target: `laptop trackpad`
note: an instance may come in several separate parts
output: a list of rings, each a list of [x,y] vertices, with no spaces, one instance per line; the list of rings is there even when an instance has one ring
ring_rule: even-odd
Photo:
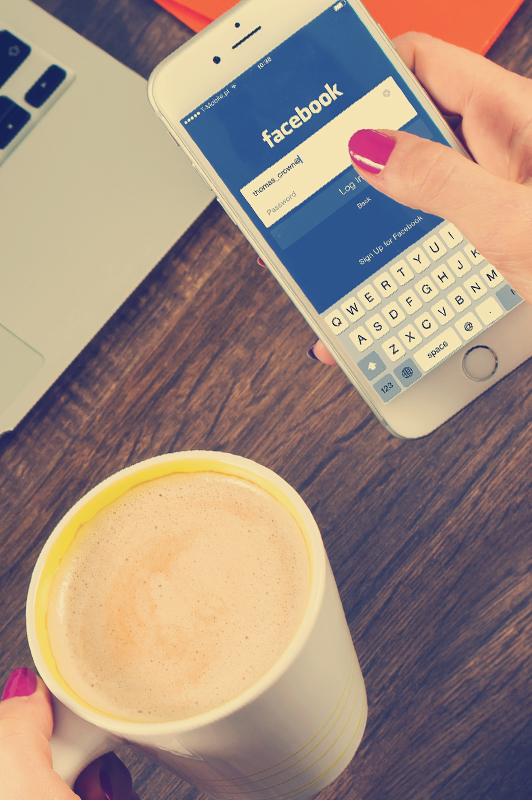
[[[0,324],[0,415],[37,373],[44,363],[44,357]]]

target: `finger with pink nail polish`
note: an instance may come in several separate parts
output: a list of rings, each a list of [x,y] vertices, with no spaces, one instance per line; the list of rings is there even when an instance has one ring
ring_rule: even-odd
[[[379,174],[385,166],[396,144],[395,140],[389,136],[376,130],[370,129],[361,129],[354,134],[349,141],[349,153],[355,167],[372,174]]]

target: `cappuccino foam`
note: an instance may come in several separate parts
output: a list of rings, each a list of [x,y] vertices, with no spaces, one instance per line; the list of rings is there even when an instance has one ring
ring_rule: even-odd
[[[297,632],[309,596],[310,570],[307,549],[301,530],[289,512],[266,491],[245,480],[216,473],[174,473],[136,486],[100,511],[91,521],[81,526],[54,576],[47,616],[49,639],[59,672],[76,694],[97,709],[125,720],[154,722],[184,719],[220,706],[252,686],[275,664]]]

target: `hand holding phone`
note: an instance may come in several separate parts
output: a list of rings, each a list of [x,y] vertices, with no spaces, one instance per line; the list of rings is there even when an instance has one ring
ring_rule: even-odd
[[[475,157],[477,165],[458,157],[450,149],[399,133],[391,135],[399,148],[393,147],[394,157],[387,160],[386,175],[364,171],[364,165],[353,159],[354,168],[375,188],[405,205],[433,213],[450,220],[474,242],[489,261],[497,264],[503,274],[526,301],[532,304],[532,241],[530,235],[530,221],[532,202],[532,141],[513,136],[514,131],[525,130],[532,114],[532,81],[505,70],[487,59],[422,33],[409,33],[395,38],[394,44],[403,60],[415,73],[437,104],[459,121],[460,139]],[[316,357],[331,364],[331,357],[321,344],[313,349]]]
[[[430,171],[435,180],[423,179],[423,164],[403,163],[400,154],[409,146],[442,153],[435,163],[461,164],[473,174],[483,168],[466,160],[468,155],[383,33],[358,0],[341,0],[333,4],[315,0],[287,5],[283,0],[245,0],[159,66],[150,80],[150,99],[158,114],[231,216],[380,420],[396,435],[413,438],[428,433],[532,354],[532,311],[499,272],[496,245],[486,257],[472,237],[478,229],[472,224],[464,232],[447,201],[441,217],[437,197],[448,197],[447,182],[459,173]],[[381,172],[355,171],[346,145],[350,138],[359,129],[388,130],[389,163]],[[464,189],[482,212],[482,205],[468,175]],[[414,199],[416,186],[426,186],[425,207]],[[370,167],[374,160],[359,153]]]
[[[454,223],[467,238],[475,244],[489,262],[494,263],[524,299],[532,303],[532,140],[528,131],[532,118],[532,81],[506,70],[483,57],[423,34],[411,33],[397,38],[395,42],[398,52],[439,106],[462,118],[460,137],[477,163],[458,156],[454,151],[423,139],[413,138],[400,132],[390,133],[395,143],[384,170],[377,174],[365,171],[362,163],[352,162],[367,182],[398,202],[442,217]]]

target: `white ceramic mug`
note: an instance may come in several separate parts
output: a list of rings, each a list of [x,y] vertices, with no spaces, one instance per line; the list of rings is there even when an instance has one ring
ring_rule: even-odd
[[[361,741],[367,716],[367,705],[364,683],[333,576],[316,522],[300,496],[277,474],[249,460],[228,454],[200,450],[159,456],[125,469],[105,480],[77,502],[56,527],[41,552],[30,583],[27,607],[27,628],[30,647],[38,671],[54,697],[55,726],[51,742],[54,768],[71,787],[80,771],[96,757],[112,749],[116,741],[126,741],[160,762],[202,791],[222,800],[302,800],[313,796],[334,780],[348,764]],[[133,486],[173,472],[214,471],[243,478],[265,489],[291,513],[301,529],[308,548],[311,567],[311,586],[307,607],[293,640],[274,666],[246,692],[221,706],[186,720],[151,723],[124,721],[90,707],[67,686],[57,669],[47,637],[46,613],[53,574],[81,524]]]

